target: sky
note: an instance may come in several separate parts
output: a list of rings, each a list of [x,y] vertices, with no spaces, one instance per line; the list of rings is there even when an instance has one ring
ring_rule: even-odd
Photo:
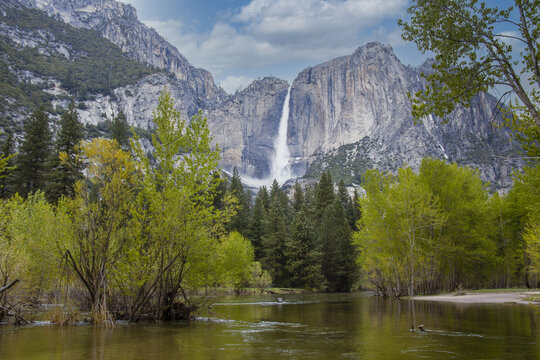
[[[355,49],[371,41],[378,41],[392,46],[397,56],[404,64],[416,66],[422,63],[428,57],[416,50],[416,45],[403,41],[396,21],[400,18],[407,19],[407,9],[412,3],[408,0],[119,0],[135,6],[140,20],[148,26],[155,29],[184,55],[192,65],[209,70],[214,77],[215,82],[230,93],[247,86],[255,79],[267,76],[274,76],[291,82],[301,70],[334,58],[352,54]]]

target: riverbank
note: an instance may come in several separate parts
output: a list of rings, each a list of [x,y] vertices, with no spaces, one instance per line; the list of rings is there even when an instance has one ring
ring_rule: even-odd
[[[430,301],[450,302],[468,304],[519,304],[540,304],[540,290],[528,291],[495,291],[469,292],[464,292],[459,294],[455,293],[451,293],[427,296],[416,296],[412,298],[413,300]]]

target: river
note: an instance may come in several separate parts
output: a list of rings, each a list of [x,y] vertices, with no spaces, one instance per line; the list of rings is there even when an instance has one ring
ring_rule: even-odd
[[[283,302],[276,301],[278,296],[230,297],[221,299],[212,308],[213,316],[220,320],[200,318],[191,322],[120,324],[112,329],[99,328],[88,325],[58,327],[45,324],[19,327],[8,325],[0,326],[0,359],[205,359],[439,359],[540,359],[540,313],[530,305],[507,304],[480,305],[401,300],[384,300],[375,298],[366,293],[350,294],[323,294],[281,295]],[[412,325],[424,324],[425,332],[409,331]]]

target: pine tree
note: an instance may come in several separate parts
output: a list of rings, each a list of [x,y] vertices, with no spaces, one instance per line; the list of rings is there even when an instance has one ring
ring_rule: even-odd
[[[224,198],[227,191],[227,180],[220,175],[220,172],[216,172],[213,174],[214,182],[220,182],[217,186],[215,191],[215,195],[213,199],[213,207],[216,209],[220,210],[224,210],[225,206],[224,202]]]
[[[315,288],[320,287],[323,279],[321,271],[321,253],[313,225],[307,214],[307,209],[304,205],[295,215],[290,227],[290,237],[286,244],[287,271],[290,275],[290,285],[294,287],[304,287]]]
[[[351,228],[354,230],[358,230],[357,222],[361,219],[362,215],[361,209],[360,208],[360,204],[358,192],[356,188],[355,188],[351,202],[352,206],[352,216],[354,223],[353,221],[354,226]]]
[[[82,178],[82,164],[76,159],[79,151],[77,147],[83,139],[83,130],[82,125],[78,119],[77,111],[74,103],[72,102],[62,116],[60,122],[60,128],[57,135],[54,156],[51,160],[52,170],[47,188],[47,194],[50,201],[56,203],[62,195],[70,196],[74,196],[74,185],[76,181]],[[64,159],[60,160],[60,153],[63,153]]]
[[[29,117],[25,121],[23,127],[24,137],[19,147],[19,153],[16,160],[16,166],[15,179],[19,194],[24,197],[38,190],[45,190],[47,179],[51,166],[50,161],[52,140],[52,136],[48,122],[48,116],[44,111],[42,106]]]
[[[300,211],[304,204],[304,195],[302,189],[302,188],[298,182],[299,181],[296,181],[294,186],[293,203],[293,209],[294,213],[298,213]]]
[[[7,132],[7,134],[3,140],[0,144],[0,156],[3,161],[5,161],[3,171],[0,175],[0,198],[5,199],[9,197],[13,194],[13,172],[15,168],[15,144],[14,137],[12,132]]]
[[[342,179],[341,179],[338,185],[338,196],[341,202],[345,212],[347,219],[352,230],[356,229],[355,223],[356,223],[355,217],[354,204],[346,188]]]
[[[275,201],[279,202],[279,206],[283,212],[282,214],[285,222],[285,225],[288,226],[292,220],[292,211],[289,199],[287,195],[280,187],[277,181],[278,180],[274,180],[271,187],[269,196],[270,200],[270,207],[272,206],[271,204]]]
[[[270,196],[267,187],[263,185],[264,186],[261,186],[257,195],[257,196],[261,198],[261,201],[265,209],[268,211],[270,204]]]
[[[356,251],[351,238],[352,233],[342,205],[338,196],[332,205],[325,210],[323,216],[320,231],[320,237],[322,248],[322,271],[328,287],[329,291],[345,292],[349,292],[357,276],[356,255]]]
[[[264,255],[262,259],[262,266],[271,274],[273,281],[276,286],[284,286],[288,284],[288,275],[286,267],[287,261],[285,251],[285,246],[289,233],[288,229],[289,211],[288,199],[274,179],[270,193],[270,204],[267,216],[267,220],[265,226],[265,233],[262,240],[264,251]]]
[[[265,208],[262,188],[261,188],[255,199],[253,210],[248,229],[248,237],[250,240],[254,249],[255,257],[257,261],[261,260],[264,254],[262,239],[265,232],[265,226],[267,214],[267,209]]]
[[[249,223],[251,208],[251,194],[245,191],[244,190],[239,173],[236,166],[233,171],[233,175],[228,192],[237,199],[237,205],[236,214],[231,219],[228,225],[228,231],[237,231],[243,235],[247,235],[247,230]]]
[[[315,192],[315,216],[318,224],[322,219],[325,209],[330,206],[333,202],[335,197],[333,183],[330,172],[328,171],[322,173],[319,183],[316,185]]]
[[[128,124],[126,116],[123,111],[120,111],[117,116],[113,116],[111,127],[111,138],[117,141],[120,146],[124,149],[129,149],[129,142],[131,133],[129,124]]]

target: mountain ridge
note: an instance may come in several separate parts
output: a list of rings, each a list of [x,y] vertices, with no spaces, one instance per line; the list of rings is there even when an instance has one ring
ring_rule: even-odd
[[[411,105],[407,95],[421,89],[426,85],[419,73],[429,71],[430,60],[416,68],[402,64],[389,45],[371,42],[357,48],[353,53],[302,70],[291,84],[290,112],[287,142],[291,153],[292,167],[297,176],[314,178],[316,174],[339,163],[338,175],[358,184],[367,165],[391,172],[406,164],[416,169],[423,157],[443,158],[478,168],[484,180],[498,183],[498,187],[507,188],[511,182],[511,169],[522,165],[519,161],[505,162],[498,160],[501,155],[516,153],[520,147],[512,143],[507,130],[493,127],[492,120],[501,118],[491,110],[495,107],[494,98],[487,94],[481,94],[474,98],[470,109],[458,107],[446,124],[439,118],[432,116],[420,120],[416,126],[411,114]],[[243,90],[229,95],[216,86],[210,73],[192,66],[180,53],[154,30],[139,22],[134,7],[111,0],[6,0],[7,6],[29,6],[70,22],[74,26],[94,30],[117,45],[124,53],[142,63],[150,64],[165,71],[148,75],[134,83],[112,89],[110,94],[97,94],[84,102],[78,111],[83,121],[94,125],[120,111],[124,112],[132,125],[148,129],[153,128],[151,113],[163,88],[168,88],[182,116],[189,117],[199,110],[203,110],[216,143],[221,145],[223,168],[228,171],[237,166],[243,175],[258,178],[268,178],[283,104],[289,84],[284,80],[268,77],[257,80]],[[66,107],[70,99],[58,98],[53,101],[53,107]],[[344,150],[349,161],[342,163]]]

